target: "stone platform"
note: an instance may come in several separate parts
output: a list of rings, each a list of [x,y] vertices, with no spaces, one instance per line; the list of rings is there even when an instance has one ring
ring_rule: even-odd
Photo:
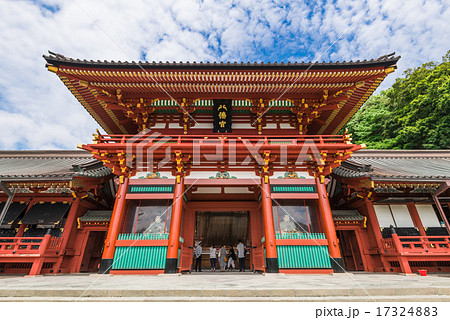
[[[182,275],[107,275],[89,274],[49,275],[32,277],[14,276],[0,276],[0,301],[322,301],[450,301],[450,274],[430,275],[423,277],[417,275],[409,276],[398,274],[352,273],[328,275],[313,275],[259,274],[231,272],[227,273],[213,272],[204,272]]]

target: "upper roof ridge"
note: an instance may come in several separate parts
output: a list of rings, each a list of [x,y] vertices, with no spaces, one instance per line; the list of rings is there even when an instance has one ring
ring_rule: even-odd
[[[239,67],[286,68],[311,66],[311,68],[326,67],[342,67],[349,66],[383,64],[394,65],[400,58],[400,56],[394,56],[396,52],[380,56],[378,59],[364,60],[335,61],[323,62],[316,61],[302,62],[261,62],[249,62],[211,61],[192,61],[194,62],[186,61],[174,62],[137,61],[117,61],[84,60],[70,58],[58,53],[48,50],[49,55],[43,55],[44,59],[49,63],[55,65],[59,65],[59,63],[63,63],[88,66],[128,67],[173,67],[200,67],[205,68],[222,67]]]

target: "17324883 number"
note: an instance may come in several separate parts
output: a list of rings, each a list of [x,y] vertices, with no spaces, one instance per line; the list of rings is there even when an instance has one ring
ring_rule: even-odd
[[[410,308],[404,307],[377,307],[377,316],[390,316],[394,317],[397,316],[401,317],[410,316],[427,316],[434,317],[438,315],[437,307],[408,307]]]

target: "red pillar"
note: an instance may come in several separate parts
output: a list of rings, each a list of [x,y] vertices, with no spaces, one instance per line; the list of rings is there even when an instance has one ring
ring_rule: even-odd
[[[448,220],[442,207],[437,195],[433,194],[432,197],[434,201],[440,215],[440,216],[446,227],[448,232],[450,232],[450,225]],[[448,205],[450,206],[450,202]]]
[[[184,177],[178,176],[176,180],[174,191],[171,220],[168,243],[167,256],[166,258],[165,273],[177,273],[178,269],[178,252],[180,232],[181,225],[182,211],[183,202],[184,182]]]
[[[61,243],[60,250],[64,251],[70,238],[72,232],[75,227],[76,229],[76,222],[79,205],[81,200],[80,198],[76,198],[73,202],[68,214],[64,229],[62,236],[62,241]]]
[[[412,202],[410,202],[406,204],[411,217],[415,225],[419,230],[420,235],[422,236],[426,236],[426,232],[424,228],[419,215],[416,208],[414,203]]]
[[[16,235],[16,237],[22,237],[25,230],[27,226],[28,225],[21,224],[19,227],[18,231]],[[27,207],[25,213],[26,214],[35,203],[37,201],[30,201],[30,202]]]
[[[115,202],[108,231],[106,238],[101,262],[100,264],[99,273],[109,273],[110,269],[112,265],[115,252],[115,244],[118,236],[125,207],[126,201],[126,195],[128,187],[129,179],[125,177],[124,182],[120,183]]]
[[[44,259],[45,251],[47,250],[49,243],[51,239],[51,236],[48,232],[43,238],[40,244],[39,251],[39,257],[35,259],[33,263],[30,271],[29,276],[35,276],[40,274],[45,258]]]
[[[369,225],[371,226],[374,237],[377,244],[378,250],[378,251],[382,253],[379,255],[384,269],[386,272],[390,269],[390,265],[386,259],[385,259],[383,254],[385,250],[385,248],[383,242],[383,237],[381,232],[380,227],[372,201],[366,198],[365,200],[364,198],[365,208],[367,213],[368,221]]]
[[[320,182],[320,178],[316,178],[316,185],[318,196],[318,201],[320,210],[320,214],[324,229],[324,232],[328,241],[328,247],[330,258],[331,263],[333,268],[335,272],[344,272],[342,259],[339,247],[331,210],[326,189],[324,184]]]
[[[403,256],[403,247],[401,241],[396,233],[392,233],[392,239],[397,252],[398,252],[398,259],[402,273],[409,274],[413,273],[412,272],[410,267],[409,262],[407,257]]]
[[[276,244],[275,231],[273,218],[272,203],[271,191],[269,181],[269,177],[263,175],[261,178],[261,199],[263,215],[265,237],[266,247],[266,273],[278,273],[279,269]]]
[[[76,230],[76,220],[79,206],[80,202],[80,198],[76,198],[72,203],[71,207],[69,211],[62,235],[62,240],[59,251],[64,253],[68,242],[73,233],[75,227]],[[62,254],[54,265],[54,272],[57,273],[62,264],[65,255]]]
[[[24,232],[27,225],[21,224],[19,227],[18,231],[16,235],[16,237],[22,237]]]

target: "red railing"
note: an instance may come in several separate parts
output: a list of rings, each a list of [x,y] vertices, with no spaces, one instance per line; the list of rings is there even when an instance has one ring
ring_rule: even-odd
[[[242,138],[254,144],[260,140],[264,140],[266,144],[281,142],[289,143],[295,145],[300,144],[300,146],[305,142],[313,142],[318,145],[333,143],[342,144],[346,147],[353,147],[346,142],[350,141],[349,136],[343,135],[297,135],[293,138],[292,135],[246,135],[228,134],[224,135],[223,133],[204,135],[176,135],[168,137],[163,135],[153,135],[151,130],[148,134],[126,135],[103,135],[99,134],[95,135],[95,141],[99,144],[112,144],[115,146],[128,143],[141,144],[140,148],[142,148],[144,143],[148,144],[159,143],[173,143],[182,146],[187,146],[191,147],[193,143],[204,143],[207,139],[220,141],[220,143],[226,144],[231,140],[237,140],[242,142]]]
[[[386,239],[382,239],[383,248],[385,252],[386,253],[397,253],[397,251],[395,247],[394,242],[392,238],[384,238]]]
[[[52,237],[51,235],[47,235],[43,237],[0,237],[0,255],[7,254],[15,254],[19,255],[24,254],[37,254],[56,253],[59,249],[61,244],[62,238],[58,237]]]
[[[384,246],[385,253],[401,253],[406,254],[425,253],[444,254],[448,253],[450,256],[450,236],[399,236],[393,233],[392,238],[382,239],[382,242]]]
[[[221,134],[201,135],[183,135],[175,136],[155,135],[153,131],[146,134],[139,135],[95,135],[95,143],[81,146],[82,148],[92,153],[97,160],[104,162],[107,167],[123,174],[138,167],[142,170],[148,169],[153,162],[165,159],[168,150],[173,155],[176,151],[186,157],[191,154],[191,164],[189,170],[205,171],[205,168],[214,171],[218,164],[222,168],[224,164],[228,170],[249,171],[249,166],[246,161],[250,158],[256,161],[252,165],[259,166],[264,164],[263,157],[266,152],[275,157],[271,160],[271,167],[284,170],[288,161],[294,170],[314,169],[317,164],[326,168],[320,173],[324,175],[330,174],[331,170],[350,157],[352,153],[362,148],[362,146],[351,144],[349,135],[299,135],[295,136],[283,135],[272,135],[268,136],[256,135],[243,136],[230,134],[225,136]],[[168,162],[164,168],[171,168],[173,160]],[[209,157],[214,153],[219,157]]]
[[[62,238],[60,237],[51,237],[47,250],[48,251],[58,251],[60,248],[62,242]]]

